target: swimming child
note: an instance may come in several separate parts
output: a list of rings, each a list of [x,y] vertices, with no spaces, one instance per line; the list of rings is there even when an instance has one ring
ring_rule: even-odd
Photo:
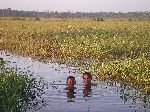
[[[67,88],[65,89],[75,89],[74,85],[76,84],[75,77],[74,76],[70,76],[68,77],[67,78]]]
[[[70,100],[67,101],[70,102],[74,102],[74,100],[72,100],[72,98],[75,98],[75,94],[77,94],[73,91],[77,88],[74,86],[76,84],[75,77],[71,76],[70,76],[68,77],[67,78],[67,87],[65,89],[67,90],[66,94],[67,92],[67,98],[71,99]]]
[[[82,76],[83,82],[84,80],[84,85],[91,85],[92,76],[90,72],[84,72]]]
[[[84,82],[83,93],[83,97],[91,97],[91,95],[92,91],[91,86],[95,86],[98,85],[91,82],[92,80],[92,76],[90,72],[84,72],[82,76],[83,82]]]
[[[92,76],[90,72],[84,72],[82,76],[82,77],[84,84],[85,85],[90,86],[88,85],[92,86],[96,86],[98,84],[91,83],[92,77]]]

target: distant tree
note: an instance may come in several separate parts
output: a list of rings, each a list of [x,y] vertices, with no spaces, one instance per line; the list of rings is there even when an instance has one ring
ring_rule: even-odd
[[[97,18],[94,20],[99,21],[104,21],[104,19],[102,18]]]
[[[37,17],[36,16],[35,21],[40,21],[40,19],[41,18]]]

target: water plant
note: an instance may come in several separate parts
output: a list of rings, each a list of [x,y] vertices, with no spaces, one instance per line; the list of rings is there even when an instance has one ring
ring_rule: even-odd
[[[97,79],[104,80],[109,74],[112,80],[125,81],[125,80],[130,83],[134,86],[142,85],[141,88],[149,90],[149,65],[144,63],[148,63],[150,59],[150,30],[150,23],[147,21],[128,21],[127,19],[123,19],[118,21],[114,19],[110,20],[105,19],[105,22],[85,19],[79,20],[69,20],[69,19],[65,21],[60,19],[42,19],[39,21],[28,20],[24,21],[16,21],[10,20],[4,19],[6,20],[0,20],[0,26],[3,30],[1,34],[0,49],[6,49],[14,53],[30,56],[35,59],[44,60],[50,59],[59,63],[72,64],[80,68],[81,72],[87,69],[91,69],[94,75]],[[144,53],[144,58],[140,56]]]
[[[136,59],[132,59],[130,58],[123,60],[119,60],[107,62],[103,63],[103,66],[102,66],[104,74],[110,79],[112,80],[116,80],[122,82],[126,82],[127,84],[131,84],[131,86],[139,90],[143,90],[140,92],[144,92],[144,94],[150,94],[150,85],[149,87],[150,83],[149,84],[150,80],[150,64],[149,60],[148,60],[143,56],[140,57]]]
[[[26,72],[23,72],[19,71],[15,68],[9,68],[4,65],[5,62],[1,59],[0,60],[0,112],[25,112],[32,109],[36,109],[40,108],[46,104],[45,100],[42,97],[43,92],[44,94],[44,88],[46,88],[46,84],[41,77],[38,81],[38,79],[32,76],[33,75]]]

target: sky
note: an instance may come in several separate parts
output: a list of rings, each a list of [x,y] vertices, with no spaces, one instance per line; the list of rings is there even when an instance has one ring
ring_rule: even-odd
[[[142,11],[140,12],[146,11],[150,11],[150,0],[0,0],[0,9],[3,9],[10,8],[13,10],[18,10],[35,11],[42,11],[46,10],[63,12],[67,11],[76,12],[101,12],[99,11],[108,12],[127,12]]]

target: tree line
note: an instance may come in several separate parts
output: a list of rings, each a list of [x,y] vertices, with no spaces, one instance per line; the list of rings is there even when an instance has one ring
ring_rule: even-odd
[[[26,11],[20,10],[22,11],[17,10],[13,10],[10,8],[6,9],[0,9],[0,17],[11,17],[9,16],[16,17],[37,17],[41,18],[39,17],[52,18],[63,18],[61,19],[66,18],[144,18],[149,19],[150,17],[150,13],[149,11],[141,12],[129,12],[125,13],[121,12],[115,13],[117,12],[69,12],[71,11],[66,12],[50,11],[46,10],[48,11],[38,12],[40,11]]]

